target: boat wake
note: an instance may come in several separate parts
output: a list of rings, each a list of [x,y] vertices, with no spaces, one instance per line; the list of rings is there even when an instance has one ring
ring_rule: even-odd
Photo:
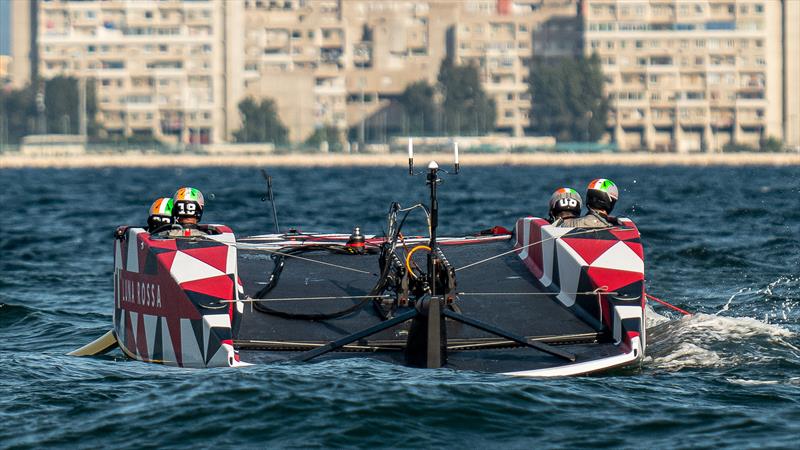
[[[648,307],[648,356],[645,361],[645,368],[658,371],[678,371],[688,369],[720,368],[725,369],[772,366],[800,366],[800,341],[799,337],[800,311],[796,294],[800,285],[800,278],[782,277],[760,289],[742,288],[732,295],[716,313],[700,313],[675,319],[664,316]],[[734,377],[728,380],[735,383],[754,384],[785,382],[788,380],[748,380]],[[800,379],[788,382],[800,383]]]

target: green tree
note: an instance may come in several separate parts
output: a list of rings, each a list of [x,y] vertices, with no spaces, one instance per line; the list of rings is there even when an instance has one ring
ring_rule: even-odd
[[[79,132],[79,110],[81,106],[79,100],[78,82],[75,78],[59,76],[45,81],[44,85],[45,103],[45,115],[48,133],[54,133],[75,134]],[[30,85],[20,90],[12,90],[6,89],[0,99],[0,132],[7,133],[1,128],[8,124],[7,134],[9,143],[17,143],[25,135],[38,133],[36,126],[38,115],[35,101],[37,90]],[[94,81],[90,79],[86,81],[87,134],[91,137],[97,137],[100,127],[96,120],[97,106]],[[5,138],[4,134],[0,139]]]
[[[328,142],[329,148],[334,149],[339,149],[341,145],[339,137],[341,132],[335,127],[329,125],[318,128],[306,139],[305,144],[312,147],[318,147],[323,142]]]
[[[275,103],[272,99],[266,98],[262,99],[259,105],[253,98],[249,97],[240,102],[238,106],[240,112],[242,123],[241,128],[234,132],[234,137],[237,142],[271,142],[277,144],[284,144],[287,140],[288,131],[281,121],[277,113]]]
[[[45,113],[47,121],[47,129],[48,133],[64,134],[77,134],[78,130],[78,110],[81,106],[79,101],[78,84],[77,79],[63,76],[58,76],[45,81]]]
[[[609,106],[608,98],[603,93],[604,78],[598,56],[594,53],[590,58],[580,57],[576,59],[569,58],[547,59],[537,58],[531,68],[530,89],[532,96],[532,106],[534,129],[539,132],[555,136],[560,141],[598,141],[606,131]]]
[[[4,89],[0,98],[0,140],[12,144],[16,144],[26,135],[33,133],[36,114],[35,101],[35,95],[32,88],[29,86],[18,90]]]
[[[82,106],[80,102],[79,80],[73,77],[57,76],[45,81],[45,112],[48,133],[55,134],[76,134],[80,133],[79,117]],[[86,106],[87,136],[96,138],[101,127],[96,121],[97,107],[95,83],[93,79],[87,79],[85,83],[86,93]]]
[[[443,95],[443,109],[445,121],[444,128],[450,134],[461,134],[465,133],[479,135],[494,129],[496,114],[495,101],[489,98],[483,89],[477,67],[473,64],[462,66],[454,65],[452,59],[446,58],[442,61],[438,77],[439,87]]]
[[[408,85],[399,98],[399,102],[403,107],[408,120],[409,132],[412,134],[429,134],[437,130],[436,124],[438,113],[438,109],[434,97],[435,92],[434,87],[429,84],[425,81],[418,81]]]
[[[784,143],[779,139],[773,136],[771,136],[762,141],[760,146],[762,151],[769,152],[780,152],[784,150]]]

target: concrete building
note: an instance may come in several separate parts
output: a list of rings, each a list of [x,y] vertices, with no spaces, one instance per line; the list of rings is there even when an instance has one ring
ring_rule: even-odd
[[[585,53],[597,52],[601,58],[613,111],[610,127],[614,139],[623,150],[645,148],[658,151],[717,151],[730,142],[756,147],[768,137],[795,139],[784,131],[787,127],[784,111],[796,111],[799,100],[796,93],[793,100],[784,86],[785,81],[796,90],[797,80],[785,67],[797,67],[798,52],[788,56],[785,51],[797,48],[797,28],[800,18],[794,1],[755,0],[584,0],[581,11],[584,21]],[[783,27],[794,28],[794,44],[784,42]]]
[[[715,151],[730,141],[755,146],[768,137],[783,139],[789,145],[800,146],[800,33],[800,0],[204,0],[21,0],[12,2],[12,84],[19,88],[40,76],[71,75],[96,81],[100,123],[113,135],[150,136],[173,142],[229,142],[241,124],[237,104],[246,97],[273,98],[294,142],[304,142],[319,127],[335,127],[342,132],[378,122],[403,129],[403,114],[390,114],[392,101],[413,81],[435,83],[441,61],[448,54],[459,64],[474,63],[479,67],[484,87],[497,104],[497,131],[520,137],[530,127],[529,67],[532,57],[599,53],[613,105],[608,135],[624,149],[646,148],[655,151]]]
[[[281,117],[289,128],[291,141],[302,141],[320,127],[333,126],[343,131],[360,124],[389,105],[389,99],[402,93],[409,83],[421,80],[435,82],[440,62],[446,55],[446,34],[455,17],[451,12],[457,9],[458,4],[452,2],[382,1],[267,1],[245,0],[246,22],[244,81],[246,95],[257,97],[264,96],[274,98],[278,104]]]
[[[782,0],[783,18],[783,93],[784,142],[788,147],[800,152],[800,1]]]
[[[479,68],[485,90],[495,101],[497,112],[496,126],[498,131],[522,137],[530,124],[531,97],[529,91],[529,70],[533,56],[552,57],[571,57],[581,53],[580,28],[581,24],[577,14],[577,0],[546,0],[510,1],[492,2],[483,8],[463,6],[457,22],[453,27],[453,53],[456,64],[473,64]]]
[[[34,44],[36,39],[35,26],[35,21],[37,6],[35,2],[15,1],[10,3],[10,15],[11,57],[11,62],[9,66],[9,76],[11,86],[16,89],[24,88],[33,78],[32,68],[36,68],[37,54]]]
[[[577,0],[470,0],[458,2],[447,0],[413,1],[369,0],[359,1],[269,1],[245,0],[246,19],[245,68],[245,94],[255,97],[265,96],[275,98],[293,141],[303,140],[317,128],[327,125],[345,129],[359,126],[381,114],[385,122],[390,101],[401,94],[409,83],[422,80],[435,84],[441,62],[449,53],[458,64],[473,63],[480,67],[483,84],[498,106],[498,130],[521,137],[529,123],[530,98],[527,92],[528,67],[535,45],[542,54],[574,55],[580,48]],[[313,101],[306,100],[310,92]]]
[[[234,56],[238,49],[231,49],[242,29],[235,24],[240,3],[215,0],[200,2],[173,0],[156,1],[146,0],[129,1],[111,0],[107,1],[47,1],[31,2],[34,42],[38,64],[31,60],[41,77],[46,78],[62,75],[95,80],[99,111],[97,119],[111,135],[153,137],[170,142],[195,143],[219,142],[229,138],[231,130],[226,106],[236,103],[240,92],[236,78],[229,75],[229,67],[238,63]]]

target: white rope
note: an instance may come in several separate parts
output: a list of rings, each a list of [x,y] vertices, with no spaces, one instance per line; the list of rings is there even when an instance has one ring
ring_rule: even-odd
[[[363,295],[359,296],[329,296],[307,297],[290,297],[282,298],[256,299],[250,298],[238,300],[219,300],[223,303],[228,303],[243,302],[245,303],[262,302],[297,301],[314,300],[352,299],[363,299],[390,298],[390,295]]]
[[[543,292],[527,292],[523,293],[517,292],[466,292],[460,292],[456,295],[465,296],[480,296],[478,295],[487,296],[525,296],[529,295],[534,296],[538,295],[543,296],[556,296],[560,294],[575,295],[586,295],[609,294],[618,294],[618,292],[611,292],[599,290],[594,291],[580,292],[557,292],[553,293]]]
[[[455,269],[456,272],[493,260],[512,253],[518,252],[526,248],[551,240],[557,239],[564,236],[554,236],[517,248],[480,260]],[[596,232],[596,231],[613,229],[619,227],[608,227],[606,228],[602,228],[594,229],[572,233],[566,237],[571,237],[576,235]]]

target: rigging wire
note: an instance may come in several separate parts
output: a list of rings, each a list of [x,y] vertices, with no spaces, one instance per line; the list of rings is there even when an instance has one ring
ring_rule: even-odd
[[[251,298],[236,300],[219,300],[223,303],[235,303],[237,302],[250,303],[259,302],[257,303],[270,302],[297,301],[312,300],[327,300],[350,299],[365,299],[388,298],[392,297],[388,295],[359,295],[357,296],[328,296],[306,297],[295,297],[273,298],[263,299],[255,298]]]
[[[619,293],[617,292],[601,291],[595,290],[594,291],[578,292],[557,292],[553,293],[549,292],[458,292],[457,295],[462,296],[555,296],[560,294],[573,295],[596,295],[600,294],[607,295],[614,295]]]
[[[456,272],[493,260],[512,253],[518,252],[526,248],[552,240],[558,239],[563,236],[551,236],[551,237],[537,241],[527,245],[504,252],[498,254],[460,267],[455,269]],[[568,237],[577,235],[597,232],[597,231],[614,229],[620,227],[609,227],[603,228],[593,229],[571,233]]]

